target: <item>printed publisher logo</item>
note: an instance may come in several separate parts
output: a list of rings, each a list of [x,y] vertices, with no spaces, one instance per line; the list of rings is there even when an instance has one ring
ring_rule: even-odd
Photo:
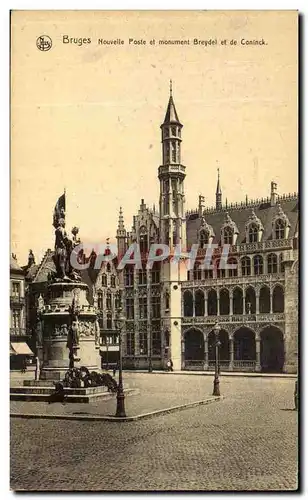
[[[36,41],[37,48],[42,51],[47,51],[51,49],[52,45],[52,41],[50,37],[46,35],[41,35],[43,36],[39,36]]]

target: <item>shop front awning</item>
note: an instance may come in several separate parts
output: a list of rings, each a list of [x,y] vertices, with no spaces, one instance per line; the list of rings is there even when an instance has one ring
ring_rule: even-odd
[[[20,342],[16,343],[11,343],[10,350],[10,354],[13,349],[14,354],[21,355],[28,355],[33,356],[34,354],[31,350],[26,342]]]

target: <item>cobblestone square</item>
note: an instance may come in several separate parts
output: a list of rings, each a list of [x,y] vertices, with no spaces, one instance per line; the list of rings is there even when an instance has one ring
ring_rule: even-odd
[[[11,419],[11,489],[16,490],[62,491],[73,490],[113,491],[176,490],[293,490],[298,488],[297,412],[293,410],[294,379],[235,377],[221,377],[221,392],[224,398],[217,403],[134,422],[88,422],[57,420],[21,419],[17,418]],[[206,397],[211,393],[212,378],[207,376],[143,374],[124,374],[129,386],[139,386],[141,398],[158,402],[163,394],[176,394],[192,401],[200,397],[201,391]],[[87,412],[87,405],[82,406]]]

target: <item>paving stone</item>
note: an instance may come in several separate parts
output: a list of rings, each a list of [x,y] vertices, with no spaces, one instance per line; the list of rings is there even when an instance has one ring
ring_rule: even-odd
[[[11,488],[15,490],[64,491],[77,491],[188,490],[292,490],[297,489],[297,412],[293,410],[294,381],[287,379],[221,378],[221,389],[224,399],[217,404],[202,406],[145,420],[125,423],[11,419]],[[153,374],[128,374],[127,378],[130,386],[138,386],[144,397],[143,406],[165,404],[165,396],[177,395],[178,401],[210,394],[212,385],[211,381],[204,377],[176,375],[165,377]]]

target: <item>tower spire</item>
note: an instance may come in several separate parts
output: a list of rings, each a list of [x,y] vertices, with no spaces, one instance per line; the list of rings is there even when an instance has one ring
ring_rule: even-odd
[[[218,174],[216,192],[216,209],[220,210],[221,208],[222,210],[222,192],[220,184],[220,170],[218,166],[217,170]]]
[[[170,79],[170,97],[172,97],[172,79]]]

